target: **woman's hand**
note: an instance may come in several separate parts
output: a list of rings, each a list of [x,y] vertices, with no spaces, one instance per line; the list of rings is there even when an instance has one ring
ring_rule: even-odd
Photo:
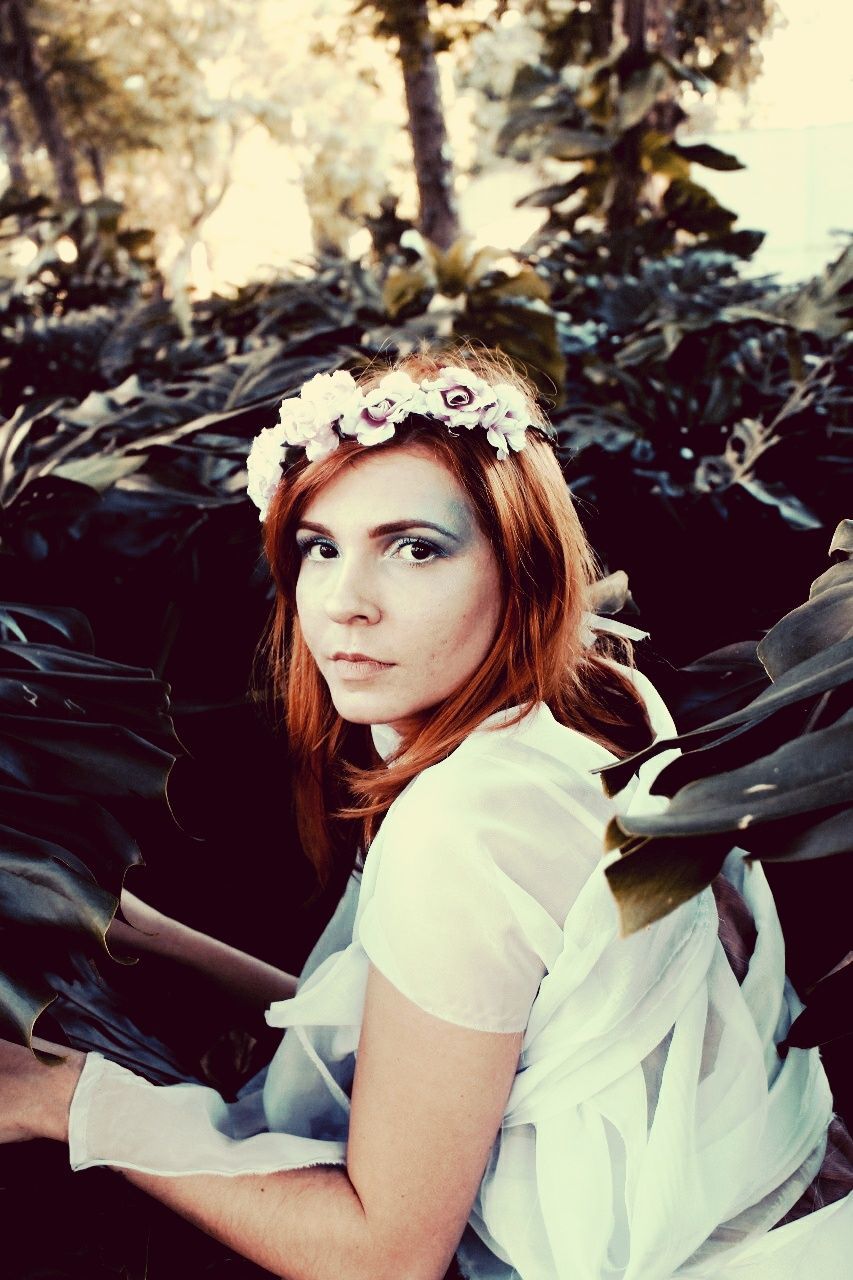
[[[36,1138],[49,1138],[67,1142],[70,1103],[85,1061],[85,1055],[72,1049],[34,1038],[34,1046],[42,1052],[58,1056],[63,1060],[46,1066],[27,1048],[0,1039],[0,1143],[18,1142]]]

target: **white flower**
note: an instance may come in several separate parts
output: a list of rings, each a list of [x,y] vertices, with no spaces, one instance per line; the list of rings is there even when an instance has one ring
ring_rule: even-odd
[[[487,431],[487,440],[498,450],[498,459],[503,461],[508,458],[510,449],[520,452],[526,445],[526,429],[529,424],[529,412],[525,398],[517,388],[508,383],[500,383],[491,388],[494,398],[494,403],[486,408],[481,415],[480,423]]]
[[[358,394],[356,383],[349,373],[338,371],[332,374],[317,374],[302,387],[299,396],[283,400],[280,409],[280,422],[284,428],[286,443],[304,447],[309,461],[313,461],[328,454],[338,447],[339,439],[334,427],[346,410],[354,395]]]
[[[378,384],[366,391],[358,390],[353,396],[340,422],[340,431],[346,435],[355,436],[361,445],[377,444],[391,437],[394,433],[395,426],[411,414],[426,412],[425,399],[419,386],[404,371],[394,371],[382,378]]]
[[[259,509],[261,522],[265,519],[269,505],[281,477],[281,463],[284,449],[287,443],[284,426],[280,423],[260,431],[253,441],[247,460],[248,483],[247,487],[248,495]]]
[[[486,381],[470,370],[456,366],[445,366],[435,379],[423,381],[421,385],[425,393],[426,412],[451,427],[471,428],[480,424],[484,410],[495,402],[494,389]]]
[[[300,392],[300,399],[315,408],[317,418],[329,424],[337,421],[342,415],[353,394],[357,389],[357,384],[349,372],[337,371],[331,374],[317,374],[304,384]]]
[[[282,401],[280,409],[280,425],[283,429],[286,444],[304,447],[309,461],[316,460],[337,448],[339,439],[331,423],[326,416],[327,405],[315,405],[298,397]]]

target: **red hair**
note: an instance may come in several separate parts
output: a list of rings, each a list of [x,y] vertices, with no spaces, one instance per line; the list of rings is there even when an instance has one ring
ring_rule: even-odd
[[[453,751],[484,719],[499,709],[519,706],[519,719],[535,702],[546,702],[557,719],[622,756],[645,745],[653,738],[643,702],[629,678],[613,666],[613,645],[582,645],[582,616],[597,567],[553,450],[542,434],[529,430],[525,449],[500,462],[482,430],[462,431],[457,435],[415,417],[398,427],[392,440],[369,448],[393,449],[415,441],[449,469],[466,494],[498,560],[502,579],[502,621],[486,659],[470,680],[429,713],[387,764],[377,758],[367,726],[348,724],[335,711],[326,685],[302,637],[295,606],[295,588],[300,562],[294,531],[309,501],[346,468],[357,464],[368,448],[347,439],[332,453],[310,464],[302,460],[291,467],[271,502],[265,525],[265,549],[277,591],[268,644],[274,692],[281,703],[295,768],[294,781],[297,820],[303,845],[323,887],[342,858],[351,866],[360,843],[366,850],[387,808],[412,778]],[[512,381],[527,397],[532,421],[547,426],[528,383],[497,357],[457,351],[407,356],[395,365],[418,381],[451,364],[472,368],[489,382]],[[360,384],[373,385],[387,370],[373,370]],[[618,656],[631,659],[627,641]]]

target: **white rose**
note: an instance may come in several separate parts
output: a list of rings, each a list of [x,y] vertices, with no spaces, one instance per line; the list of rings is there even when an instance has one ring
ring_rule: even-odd
[[[280,423],[272,427],[263,430],[254,438],[247,460],[247,468],[248,478],[247,489],[249,497],[259,509],[261,521],[265,518],[271,500],[275,492],[281,477],[281,463],[284,449],[287,443],[284,426]]]
[[[471,428],[480,424],[483,413],[494,401],[494,390],[486,381],[470,370],[456,366],[445,366],[435,379],[426,380],[421,384],[425,394],[427,412],[442,421],[448,426]]]

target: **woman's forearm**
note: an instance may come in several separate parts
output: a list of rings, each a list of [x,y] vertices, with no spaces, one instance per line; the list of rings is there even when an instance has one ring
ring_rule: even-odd
[[[207,1175],[164,1177],[130,1171],[121,1171],[132,1182],[230,1248],[277,1275],[292,1280],[397,1280],[418,1276],[417,1269],[395,1259],[382,1259],[380,1246],[371,1237],[370,1226],[360,1200],[344,1168],[318,1166],[271,1174],[230,1177]]]
[[[224,991],[242,1001],[264,1008],[274,1001],[292,997],[296,992],[298,980],[295,976],[159,912],[125,891],[121,898],[122,911],[129,924],[114,919],[108,934],[110,946],[120,950],[140,953],[145,952],[175,961],[215,981]]]

